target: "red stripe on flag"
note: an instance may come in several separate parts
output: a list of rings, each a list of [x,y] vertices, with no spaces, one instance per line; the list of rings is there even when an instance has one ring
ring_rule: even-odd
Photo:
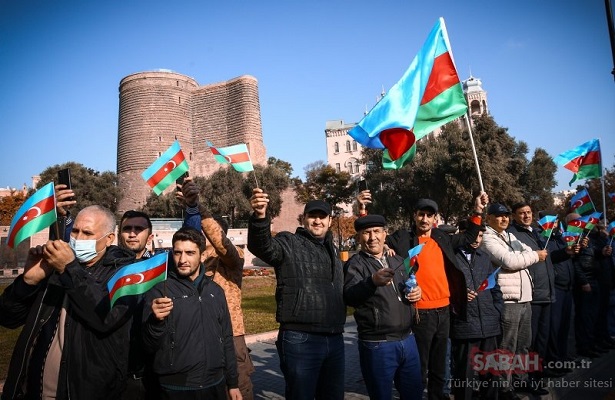
[[[165,164],[153,175],[149,178],[147,182],[153,189],[156,185],[160,182],[178,165],[182,163],[185,159],[183,152],[181,150],[174,155],[172,159]]]
[[[228,160],[230,157],[230,162],[233,163],[238,163],[250,161],[250,158],[248,153],[244,152],[245,153],[239,153],[225,156]]]
[[[45,214],[53,210],[55,207],[54,197],[50,196],[42,200],[35,204],[23,214],[14,226],[11,232],[11,236],[7,240],[7,245],[12,248],[17,233],[29,222],[33,220],[37,217]]]
[[[116,291],[125,286],[144,283],[151,280],[164,273],[166,269],[166,259],[164,263],[154,268],[147,270],[142,273],[137,273],[125,276],[120,279],[118,279],[114,286],[109,294],[109,298],[113,298]],[[139,276],[142,275],[143,279]]]
[[[585,155],[577,157],[565,164],[564,167],[569,170],[576,173],[582,165],[586,165],[599,164],[600,162],[600,153],[597,151],[591,151]]]
[[[431,73],[425,89],[423,97],[421,101],[421,105],[425,104],[432,100],[446,90],[460,82],[459,78],[452,60],[448,51],[435,58]]]
[[[403,156],[415,143],[415,136],[413,132],[403,128],[391,128],[383,130],[380,134],[380,140],[389,152],[391,160],[396,160]]]

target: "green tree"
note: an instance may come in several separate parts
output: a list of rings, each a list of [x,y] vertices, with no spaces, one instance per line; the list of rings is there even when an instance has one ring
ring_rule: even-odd
[[[540,210],[553,210],[554,205],[552,191],[556,184],[554,176],[557,168],[551,156],[543,148],[537,148],[532,158],[527,167],[526,173],[522,176],[522,185],[526,188],[525,195],[525,200],[529,202],[533,210],[537,212]]]
[[[289,162],[278,159],[274,157],[269,157],[267,161],[267,165],[273,167],[275,167],[283,171],[290,180],[293,170],[292,166]]]
[[[363,150],[363,161],[369,166],[366,176],[374,201],[370,212],[385,214],[392,228],[410,225],[414,205],[419,198],[426,197],[435,200],[438,204],[445,223],[456,223],[459,219],[467,216],[475,196],[481,191],[468,130],[460,129],[458,123],[449,123],[443,127],[441,134],[437,137],[429,136],[417,141],[417,154],[413,161],[398,170],[386,170],[382,168],[382,150],[367,149]],[[489,194],[491,201],[509,204],[522,200],[528,191],[529,176],[540,166],[549,166],[540,151],[535,157],[535,163],[530,168],[526,159],[527,145],[523,141],[518,142],[508,134],[507,129],[497,125],[491,116],[485,115],[474,118],[473,137],[485,191]],[[542,181],[545,190],[549,190],[554,186],[549,186],[555,171],[546,167]],[[539,181],[532,180],[531,193],[542,194]]]
[[[57,171],[66,168],[70,169],[72,188],[75,193],[75,199],[77,203],[70,209],[71,213],[75,215],[82,209],[91,205],[100,205],[109,208],[112,212],[116,212],[119,201],[121,198],[121,193],[117,184],[117,177],[116,173],[109,171],[100,172],[75,162],[67,162],[46,168],[40,175],[40,180],[37,185],[37,189],[52,181],[57,182]]]
[[[352,202],[355,195],[355,189],[348,172],[338,172],[332,167],[326,164],[322,161],[317,161],[305,167],[306,181],[295,180],[296,200],[304,204],[311,200],[318,199],[324,200],[330,204],[335,208],[339,204],[348,203]]]

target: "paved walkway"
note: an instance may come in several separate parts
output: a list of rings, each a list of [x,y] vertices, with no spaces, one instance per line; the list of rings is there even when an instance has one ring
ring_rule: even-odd
[[[615,400],[615,349],[593,360],[585,359],[586,368],[577,368],[571,373],[561,378],[548,380],[550,395],[542,396],[541,400],[555,399],[560,400],[591,400],[606,399]],[[275,346],[277,331],[268,333],[246,336],[248,347],[252,350],[251,355],[256,370],[252,377],[256,399],[284,399],[284,381],[279,366],[279,360]],[[361,375],[358,356],[356,323],[353,318],[348,317],[344,332],[346,361],[345,382],[346,391],[345,399],[369,399]],[[539,398],[526,395],[521,398],[529,400]],[[394,399],[399,399],[395,392]]]

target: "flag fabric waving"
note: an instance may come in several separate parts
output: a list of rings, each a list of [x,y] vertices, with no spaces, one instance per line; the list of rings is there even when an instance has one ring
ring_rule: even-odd
[[[424,244],[419,244],[408,251],[408,257],[404,260],[404,264],[407,272],[410,275],[413,268],[416,263],[419,254],[424,246]]]
[[[568,222],[567,231],[570,232],[581,233],[585,230],[587,225],[589,222],[589,216],[585,216],[587,217],[583,217],[576,219],[572,220]]]
[[[247,145],[243,143],[226,147],[217,148],[210,142],[206,142],[208,146],[209,146],[216,161],[223,164],[231,164],[234,169],[239,172],[248,172],[254,170],[248,150]]]
[[[384,148],[383,163],[384,168],[399,168],[413,158],[415,142],[442,125],[466,113],[467,105],[453,59],[444,19],[440,17],[422,47],[403,76],[360,122],[349,131],[349,135],[367,148]]]
[[[585,230],[591,231],[594,227],[595,225],[599,223],[600,219],[602,216],[602,212],[594,212],[588,216],[588,222],[585,227]]]
[[[579,179],[598,178],[602,176],[601,159],[600,144],[598,139],[592,139],[571,150],[562,153],[556,157],[556,163],[565,167],[574,173],[573,177],[569,184],[570,186],[575,181]]]
[[[612,237],[615,236],[615,221],[612,221],[607,227],[607,229],[608,235]]]
[[[175,182],[174,181],[190,169],[181,148],[179,142],[175,141],[169,148],[142,173],[142,177],[158,196],[168,187]]]
[[[494,288],[497,282],[497,275],[502,267],[498,267],[495,271],[490,274],[481,284],[477,289],[476,291],[479,292],[490,289]]]
[[[550,237],[557,223],[557,216],[546,215],[538,221],[538,223],[541,227],[543,230],[540,234],[545,237]]]
[[[582,215],[588,212],[594,212],[595,208],[588,192],[586,188],[580,190],[571,198],[570,203],[570,213],[576,213]]]
[[[568,247],[575,245],[580,237],[580,233],[576,232],[567,231],[562,233],[562,237]]]
[[[57,220],[55,197],[54,183],[50,182],[38,190],[22,204],[12,219],[7,237],[7,245],[11,248],[15,248],[20,242],[51,225]]]
[[[145,293],[157,283],[166,280],[167,274],[167,263],[168,253],[164,252],[157,255],[146,260],[124,266],[115,273],[109,281],[107,285],[111,306],[121,297],[129,295],[137,295]]]

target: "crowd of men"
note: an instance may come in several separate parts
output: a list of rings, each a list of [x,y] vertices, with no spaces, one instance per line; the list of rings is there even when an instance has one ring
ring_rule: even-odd
[[[610,297],[614,287],[614,257],[603,225],[568,246],[557,227],[549,238],[542,236],[530,204],[491,204],[485,192],[475,198],[467,219],[460,221],[455,233],[437,227],[438,203],[424,198],[415,203],[411,227],[388,233],[386,216],[366,213],[372,197],[368,189],[357,195],[360,215],[354,222],[358,252],[342,264],[331,231],[331,205],[319,199],[306,203],[298,230],[272,235],[268,193],[255,187],[249,200],[253,211],[248,223],[248,250],[276,270],[276,320],[280,324],[276,345],[288,399],[344,399],[345,360],[343,335],[347,307],[352,307],[357,325],[359,361],[367,392],[372,399],[391,399],[394,388],[402,399],[422,399],[425,390],[429,399],[445,399],[452,393],[456,399],[515,399],[518,391],[546,395],[545,379],[570,373],[576,356],[594,358],[615,347]],[[24,326],[13,353],[2,399],[254,399],[251,375],[254,369],[246,343],[241,297],[243,252],[226,237],[228,225],[198,202],[199,189],[189,177],[178,189],[177,197],[186,207],[184,226],[173,235],[167,278],[142,295],[123,296],[111,306],[106,282],[122,267],[152,257],[146,247],[152,237],[152,223],[145,213],[128,210],[120,220],[115,247],[116,216],[100,205],[83,208],[73,219],[67,209],[77,201],[72,190],[56,185],[58,230],[51,230],[49,242],[31,249],[23,273],[0,295],[0,325],[12,328]],[[568,348],[568,338],[574,326],[576,352]],[[516,364],[510,360],[526,360],[538,356],[539,363]],[[410,260],[409,253],[418,246],[422,250]],[[580,217],[571,213],[566,222]]]

